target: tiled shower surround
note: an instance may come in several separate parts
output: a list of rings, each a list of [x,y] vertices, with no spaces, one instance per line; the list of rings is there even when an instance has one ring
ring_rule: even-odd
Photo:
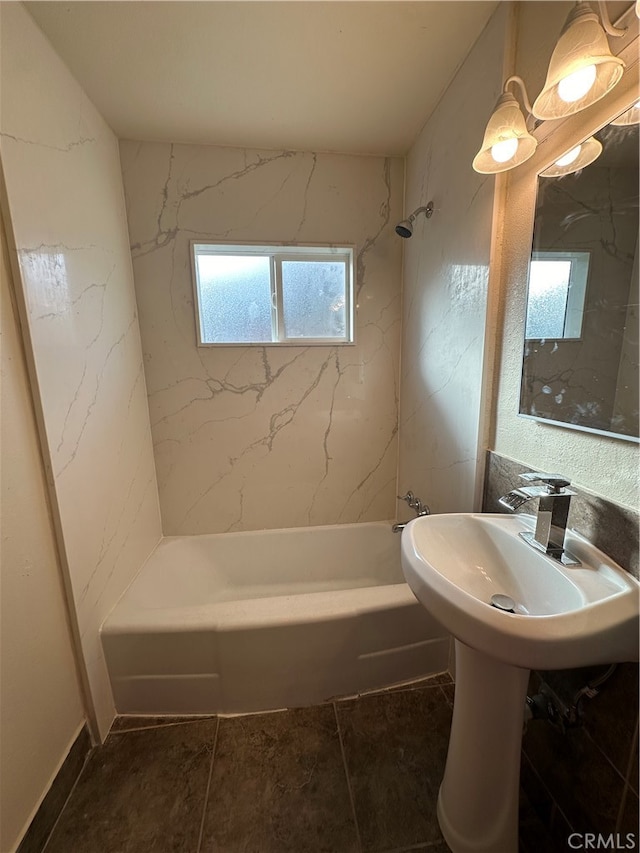
[[[485,355],[490,253],[495,180],[468,167],[502,85],[500,57],[504,49],[509,4],[500,4],[411,148],[406,161],[406,191],[408,212],[432,199],[435,209],[432,218],[417,217],[413,238],[404,242],[401,401],[399,425],[399,449],[398,494],[412,489],[436,512],[471,511],[475,505],[479,455],[482,451],[482,383]],[[458,126],[464,115],[464,130],[451,133]],[[403,507],[404,519],[411,513]]]
[[[403,159],[146,143],[121,141],[121,156],[164,535],[194,534],[378,520],[395,517],[402,242],[394,233],[394,223],[403,218]],[[353,244],[356,248],[355,275],[356,328],[354,346],[196,346],[190,250],[190,240],[210,240],[230,243]]]
[[[569,832],[625,833],[638,833],[638,664],[620,664],[595,697],[581,701],[581,726],[565,729],[542,719],[529,722],[523,740],[522,787],[552,834],[560,841],[568,837]],[[638,513],[576,488],[578,494],[573,500],[568,523],[634,575],[638,577]],[[605,666],[563,671],[532,673],[529,694],[534,694],[542,688],[554,694],[559,705],[570,708],[578,691],[590,680],[604,673]],[[518,475],[532,469],[490,451],[487,461],[483,510],[487,512],[503,511],[496,500],[520,483]]]

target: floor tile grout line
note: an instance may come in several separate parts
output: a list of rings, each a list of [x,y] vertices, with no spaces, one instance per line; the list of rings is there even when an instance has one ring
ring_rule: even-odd
[[[448,707],[452,709],[454,704],[453,700],[449,699],[449,698],[446,692],[443,688],[443,685],[439,685],[441,694],[442,694]],[[452,684],[454,687],[453,683]]]
[[[538,783],[552,804],[552,809],[557,810],[568,828],[573,832],[574,827],[563,810],[561,809],[552,793],[543,780],[525,749],[521,747],[521,769],[522,767],[522,759],[525,759],[531,771],[535,777]],[[552,815],[552,819],[547,829],[551,830],[551,824],[554,819]],[[532,807],[537,814],[537,811],[532,801],[531,802]],[[545,825],[544,821],[541,818],[541,822]]]
[[[213,770],[213,766],[215,758],[220,722],[220,718],[216,716],[216,728],[215,732],[209,771],[207,783],[205,790],[204,800],[198,840],[195,853],[200,853],[201,849],[204,832],[204,828],[209,798]]]
[[[338,703],[342,704],[376,696],[393,694],[397,693],[414,692],[445,687],[455,685],[453,680],[435,683],[428,683],[431,677],[426,678],[400,685],[341,696],[333,698],[329,704]]]
[[[617,766],[600,745],[586,727],[583,730],[586,737],[597,751],[604,759],[607,764],[613,769],[615,773],[620,779],[625,786],[629,780],[627,778],[629,765],[627,761],[627,770],[623,773]],[[635,731],[631,741],[632,744],[635,737]]]
[[[632,779],[632,770],[638,751],[640,735],[640,718],[637,718],[634,733],[632,737],[628,761],[627,764],[625,776],[625,780],[632,792],[633,791],[637,797],[639,792],[634,788],[634,783],[637,787],[637,779]]]
[[[628,796],[630,790],[634,793],[630,780],[631,772],[638,746],[638,722],[636,722],[635,730],[632,738],[630,751],[625,776],[625,781],[617,816],[615,828],[616,833],[620,831],[626,807]]]
[[[212,720],[218,718],[217,715],[204,716],[203,716],[189,720],[185,720],[166,723],[159,723],[151,725],[133,727],[114,730],[110,730],[108,735],[109,737],[132,732],[154,730],[154,729],[165,728],[184,725],[190,725]]]
[[[46,850],[58,824],[82,776],[85,771],[90,758],[95,750],[101,748],[101,744],[96,746],[92,747],[85,757],[82,767],[68,795],[65,800],[63,805],[47,837],[40,853],[45,853]]]
[[[435,840],[437,841],[425,842],[420,842],[413,845],[390,848],[379,852],[382,853],[413,853],[413,851],[427,851],[432,850],[443,844],[443,840]]]
[[[345,777],[356,834],[357,844],[359,853],[363,853],[363,849],[359,826],[351,784],[342,734],[336,702],[332,703],[336,723],[342,758]]]

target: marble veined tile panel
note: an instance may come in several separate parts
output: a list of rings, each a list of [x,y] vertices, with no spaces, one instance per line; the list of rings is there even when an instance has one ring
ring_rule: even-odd
[[[163,525],[167,535],[312,525],[384,519],[395,516],[399,358],[401,246],[393,227],[402,216],[403,162],[397,159],[132,142],[121,142],[121,155]],[[352,346],[290,347],[197,347],[190,254],[190,240],[356,245],[356,343]]]
[[[37,389],[61,535],[62,558],[70,581],[85,666],[100,729],[105,735],[115,713],[98,633],[101,624],[161,536],[144,372],[128,243],[117,140],[21,4],[2,5],[2,77],[1,148],[11,226],[17,252]]]
[[[431,219],[417,218],[413,237],[405,242],[400,434],[399,494],[411,489],[436,512],[468,511],[473,509],[477,470],[493,193],[493,179],[474,173],[470,164],[501,86],[501,61],[506,19],[504,10],[497,10],[418,137],[407,158],[406,196],[408,212],[433,199],[435,210]]]

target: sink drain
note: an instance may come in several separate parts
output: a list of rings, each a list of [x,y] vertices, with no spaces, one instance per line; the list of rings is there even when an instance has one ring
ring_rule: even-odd
[[[515,613],[515,601],[510,597],[503,594],[495,594],[491,596],[490,602],[491,606],[506,612]]]

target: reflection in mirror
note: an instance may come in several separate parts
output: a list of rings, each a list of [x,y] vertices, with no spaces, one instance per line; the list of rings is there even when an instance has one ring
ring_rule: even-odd
[[[600,432],[638,441],[638,409],[639,387],[638,360],[638,178],[638,126],[615,126],[611,124],[595,135],[604,148],[597,160],[579,171],[559,177],[539,177],[532,252],[529,270],[527,310],[520,409],[522,415],[584,430]]]
[[[533,251],[530,263],[527,312],[525,334],[527,339],[542,339],[552,338],[579,339],[581,335],[585,296],[590,262],[590,252],[549,251],[541,252]]]

